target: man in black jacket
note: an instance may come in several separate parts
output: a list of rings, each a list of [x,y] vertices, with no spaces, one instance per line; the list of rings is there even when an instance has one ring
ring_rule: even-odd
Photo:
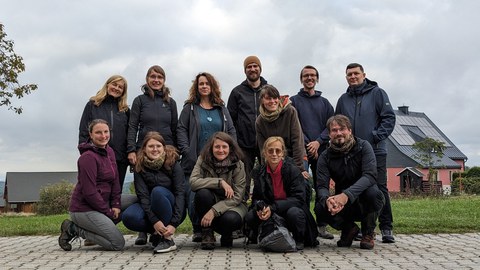
[[[315,211],[318,220],[325,222],[341,232],[341,238],[337,243],[337,247],[350,247],[355,237],[360,230],[354,221],[361,221],[362,238],[360,242],[360,249],[374,249],[376,220],[385,202],[383,194],[378,188],[376,179],[377,175],[375,154],[370,144],[366,141],[352,135],[352,127],[348,117],[341,115],[334,115],[326,122],[330,138],[329,148],[320,155],[317,168],[317,177],[318,181]],[[329,188],[330,178],[335,182],[335,195],[330,196]]]
[[[262,68],[260,60],[257,56],[248,56],[244,61],[244,71],[246,75],[246,80],[232,90],[229,97],[227,105],[230,115],[234,124],[237,135],[237,141],[244,155],[243,161],[245,166],[246,180],[246,199],[250,196],[251,177],[251,172],[255,163],[255,157],[260,161],[260,155],[259,150],[256,146],[256,140],[255,123],[256,119],[259,114],[260,97],[260,90],[267,82],[261,75]]]

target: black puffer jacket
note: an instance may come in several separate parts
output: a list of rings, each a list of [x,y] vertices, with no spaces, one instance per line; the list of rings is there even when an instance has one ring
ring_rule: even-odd
[[[172,216],[170,223],[165,225],[171,225],[178,228],[182,221],[183,212],[185,208],[185,183],[184,174],[179,162],[176,162],[171,171],[167,171],[163,168],[159,171],[148,169],[146,168],[144,172],[134,173],[134,182],[136,194],[143,209],[152,225],[161,220],[151,211],[150,194],[154,187],[159,186],[165,187],[173,193],[175,200]]]
[[[126,112],[120,112],[118,108],[118,101],[111,96],[109,96],[97,107],[92,100],[88,102],[85,107],[80,121],[79,130],[79,139],[78,144],[83,143],[88,141],[89,137],[89,132],[88,127],[90,122],[95,119],[101,119],[106,120],[109,124],[111,129],[110,134],[109,146],[114,150],[115,154],[116,160],[127,164],[127,138],[128,124],[130,112],[128,109]]]
[[[317,200],[323,205],[329,196],[329,183],[331,178],[335,183],[335,194],[345,193],[349,199],[349,203],[353,203],[359,196],[362,192],[371,186],[377,184],[376,179],[377,175],[376,160],[372,147],[368,142],[355,136],[356,143],[348,153],[342,153],[334,151],[329,148],[321,154],[318,160],[317,171],[318,184],[317,189]]]
[[[241,148],[247,148],[252,149],[256,148],[256,142],[255,123],[256,119],[259,114],[259,108],[260,102],[259,100],[260,90],[263,85],[267,84],[267,81],[262,77],[260,77],[261,82],[258,88],[254,89],[248,84],[247,80],[243,81],[240,85],[236,86],[231,92],[228,100],[227,107],[234,124],[237,133],[238,143]]]
[[[176,101],[171,97],[168,103],[163,100],[163,92],[159,91],[154,91],[154,98],[151,98],[144,88],[144,93],[135,98],[132,104],[129,124],[128,137],[128,153],[133,152],[140,148],[146,134],[150,131],[156,131],[160,133],[165,140],[166,144],[169,145],[177,146],[177,137],[176,132],[178,121],[178,115]]]

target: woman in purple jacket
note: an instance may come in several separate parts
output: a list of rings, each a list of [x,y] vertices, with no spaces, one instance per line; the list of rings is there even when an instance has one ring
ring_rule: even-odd
[[[78,181],[72,194],[69,211],[72,221],[68,220],[64,220],[61,226],[61,233],[58,241],[61,248],[66,251],[70,251],[72,247],[70,243],[73,239],[80,237],[99,245],[108,250],[120,250],[124,247],[125,241],[123,235],[118,229],[115,224],[121,220],[120,214],[121,210],[121,195],[119,177],[116,164],[114,151],[108,144],[110,137],[110,129],[107,121],[100,119],[94,119],[89,126],[89,132],[90,138],[88,142],[82,143],[78,146],[81,155],[77,162],[78,170]]]

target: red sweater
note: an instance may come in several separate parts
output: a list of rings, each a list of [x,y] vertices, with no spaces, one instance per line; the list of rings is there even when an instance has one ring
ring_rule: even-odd
[[[283,163],[283,159],[278,165],[276,169],[272,172],[269,166],[267,164],[267,174],[268,172],[271,177],[274,197],[275,200],[285,200],[287,196],[284,187],[281,174],[281,170]]]

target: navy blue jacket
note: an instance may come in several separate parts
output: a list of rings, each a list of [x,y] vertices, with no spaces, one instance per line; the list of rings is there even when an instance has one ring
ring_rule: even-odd
[[[352,126],[352,131],[354,135],[369,142],[372,146],[376,155],[387,155],[386,143],[385,139],[393,132],[395,125],[395,114],[386,92],[379,87],[377,83],[366,78],[363,84],[355,88],[349,87],[346,92],[339,99],[336,107],[335,114],[342,114],[350,118]]]
[[[254,89],[248,84],[247,79],[233,89],[230,94],[227,105],[228,109],[237,133],[238,143],[241,148],[245,148],[252,149],[256,148],[256,140],[255,123],[256,119],[259,114],[259,110],[260,100],[259,101],[260,90],[263,85],[267,84],[267,81],[262,77],[260,77],[261,82],[258,88]]]
[[[326,127],[326,123],[329,118],[334,115],[334,111],[333,107],[327,99],[321,96],[322,92],[320,91],[315,91],[314,95],[310,96],[302,87],[298,93],[290,98],[292,105],[296,108],[302,129],[303,132],[305,145],[313,141],[317,141],[322,145],[329,141],[329,135]]]
[[[118,108],[118,101],[111,96],[109,96],[97,107],[91,99],[86,105],[82,114],[79,126],[79,139],[78,144],[89,141],[89,132],[88,127],[91,121],[95,119],[102,119],[108,122],[110,129],[110,136],[109,145],[114,151],[117,162],[128,163],[127,154],[127,136],[130,111],[120,112]]]

